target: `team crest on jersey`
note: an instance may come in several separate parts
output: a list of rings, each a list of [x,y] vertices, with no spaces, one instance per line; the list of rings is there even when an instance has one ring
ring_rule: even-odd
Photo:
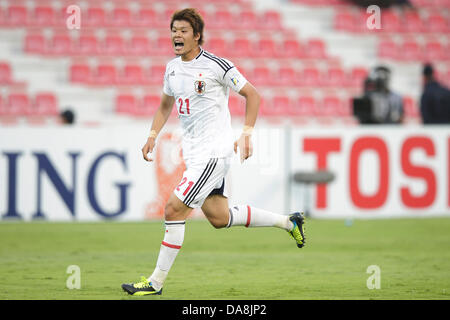
[[[196,94],[203,95],[205,93],[206,85],[205,81],[197,80],[199,81],[195,81],[194,87],[195,85],[195,91],[198,93]]]

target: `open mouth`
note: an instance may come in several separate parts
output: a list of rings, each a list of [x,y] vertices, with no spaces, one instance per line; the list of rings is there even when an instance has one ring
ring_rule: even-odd
[[[183,42],[175,41],[174,42],[174,48],[176,49],[180,49],[184,47],[184,43]]]

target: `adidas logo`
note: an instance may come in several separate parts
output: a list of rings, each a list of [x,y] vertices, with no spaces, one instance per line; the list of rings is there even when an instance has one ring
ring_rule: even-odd
[[[173,71],[168,75],[171,76],[175,76],[175,71]]]

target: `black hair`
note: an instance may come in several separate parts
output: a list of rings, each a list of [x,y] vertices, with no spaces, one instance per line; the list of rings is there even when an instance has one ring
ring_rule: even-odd
[[[429,77],[433,76],[434,71],[432,65],[428,63],[424,65],[423,70],[423,75],[427,77]]]

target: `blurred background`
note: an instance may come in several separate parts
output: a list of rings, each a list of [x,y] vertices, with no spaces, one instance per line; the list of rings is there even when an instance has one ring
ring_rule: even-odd
[[[450,211],[450,128],[450,102],[448,90],[450,83],[450,0],[375,1],[314,0],[162,1],[0,0],[0,213],[3,219],[96,220],[103,219],[136,220],[162,217],[164,202],[181,177],[183,165],[179,158],[179,135],[176,108],[159,139],[153,167],[141,160],[140,150],[147,137],[153,115],[159,104],[165,65],[173,56],[169,25],[174,10],[189,7],[197,8],[205,20],[205,49],[232,61],[263,97],[255,137],[255,156],[244,166],[234,163],[228,187],[233,202],[245,202],[279,212],[300,208],[317,217],[381,217],[420,215],[448,215]],[[229,107],[237,135],[242,127],[246,101],[234,93],[230,93]]]

